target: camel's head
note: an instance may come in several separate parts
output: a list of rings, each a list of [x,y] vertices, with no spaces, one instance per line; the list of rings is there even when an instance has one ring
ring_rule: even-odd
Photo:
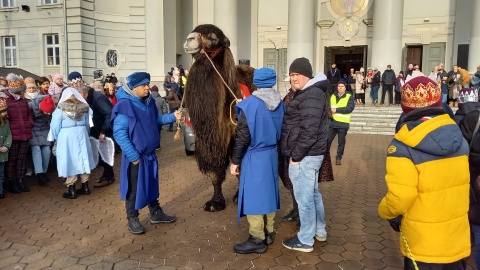
[[[214,25],[210,24],[204,24],[196,27],[187,37],[187,39],[184,45],[185,52],[193,55],[194,56],[200,53],[202,49],[209,50],[215,50],[220,48],[224,49],[229,48],[230,44],[229,40],[219,28]]]

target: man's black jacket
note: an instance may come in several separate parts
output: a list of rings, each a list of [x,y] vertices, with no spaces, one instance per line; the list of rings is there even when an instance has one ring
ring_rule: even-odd
[[[282,126],[281,143],[282,154],[287,157],[291,157],[294,162],[299,162],[306,156],[315,156],[325,154],[327,147],[327,133],[328,129],[327,122],[327,113],[328,107],[325,93],[329,86],[329,82],[322,73],[320,78],[312,78],[302,90],[297,90],[287,108]]]
[[[98,138],[101,132],[108,137],[112,137],[113,133],[111,128],[110,123],[111,114],[113,106],[109,99],[104,95],[103,95],[91,88],[90,89],[88,95],[87,100],[86,100],[93,112],[93,122],[94,126],[90,130],[90,135],[96,138]]]
[[[394,71],[390,69],[391,70],[385,70],[382,76],[382,83],[385,85],[394,85],[395,83],[396,76]]]

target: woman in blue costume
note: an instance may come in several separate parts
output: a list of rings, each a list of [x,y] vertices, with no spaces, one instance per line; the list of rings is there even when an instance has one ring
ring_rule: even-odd
[[[69,190],[63,194],[63,198],[76,199],[80,193],[86,195],[90,194],[88,183],[90,173],[95,167],[89,138],[89,134],[92,112],[87,103],[75,88],[65,88],[56,109],[53,113],[50,128],[52,134],[56,142],[57,169],[59,177],[66,178],[65,184]],[[75,185],[79,179],[82,184],[82,188],[76,191]]]
[[[150,220],[151,224],[164,223],[170,223],[176,220],[176,216],[170,216],[164,213],[158,201],[159,196],[158,175],[158,163],[155,151],[160,146],[160,139],[158,129],[153,127],[159,125],[166,125],[174,122],[182,116],[180,112],[163,115],[158,115],[158,110],[153,99],[150,94],[150,74],[145,72],[135,72],[126,78],[126,82],[123,87],[119,89],[116,95],[118,102],[112,111],[111,122],[115,139],[123,151],[120,173],[120,191],[121,199],[126,201],[126,210],[129,231],[134,234],[141,234],[145,232],[138,218],[138,210],[148,206],[150,213]]]

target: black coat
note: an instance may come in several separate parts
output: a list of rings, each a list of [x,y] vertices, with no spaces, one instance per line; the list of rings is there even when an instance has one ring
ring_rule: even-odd
[[[475,197],[477,201],[480,201],[480,190],[477,182],[475,181],[480,174],[480,135],[478,131],[474,137],[473,131],[474,130],[480,115],[480,110],[474,110],[465,115],[465,116],[460,122],[459,126],[463,136],[468,143],[472,141],[473,136],[473,141],[472,146],[470,149],[469,159],[470,179],[470,184],[474,191]],[[470,193],[471,202],[472,200],[472,194]]]
[[[327,113],[328,107],[325,93],[329,86],[329,80],[323,80],[319,81],[314,78],[308,82],[314,83],[302,90],[297,90],[287,108],[283,121],[281,139],[281,146],[282,154],[287,157],[291,157],[293,161],[297,162],[302,160],[306,156],[314,156],[326,154],[327,146],[327,134],[328,136]]]
[[[382,76],[382,83],[385,85],[394,85],[395,83],[396,75],[395,77],[395,72],[392,70],[385,70]]]
[[[330,84],[337,84],[341,79],[341,73],[339,69],[337,68],[333,69],[331,69],[326,73],[328,81],[329,79]]]
[[[93,122],[94,126],[90,130],[90,135],[96,138],[98,138],[101,132],[108,137],[113,137],[113,132],[110,123],[111,114],[113,106],[109,99],[105,96],[91,88],[90,89],[88,95],[87,100],[86,100],[93,112]]]
[[[472,111],[474,111],[480,109],[480,102],[467,102],[465,103],[460,105],[453,118],[456,123],[459,124],[460,124],[461,121],[465,116],[466,115]]]
[[[376,86],[380,85],[381,79],[381,72],[379,71],[373,75],[372,82],[372,86]]]

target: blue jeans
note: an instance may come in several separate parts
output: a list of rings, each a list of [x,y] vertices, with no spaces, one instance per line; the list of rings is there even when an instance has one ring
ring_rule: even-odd
[[[35,145],[31,146],[31,147],[35,173],[37,174],[42,173],[46,173],[48,168],[49,162],[50,160],[51,150],[49,145],[41,145],[43,146]]]
[[[480,226],[478,225],[470,224],[471,226],[471,232],[473,237],[474,249],[474,256],[477,269],[480,269]]]
[[[447,103],[447,94],[442,94],[442,102]]]
[[[318,189],[318,177],[320,168],[324,157],[322,154],[318,156],[307,156],[302,159],[299,164],[289,164],[289,174],[293,187],[295,199],[298,204],[299,213],[301,225],[300,231],[297,235],[301,243],[314,246],[314,236],[327,237],[324,207],[322,197]]]
[[[3,189],[4,177],[4,170],[5,162],[0,162],[0,194],[3,194],[4,193]]]
[[[372,102],[374,102],[378,100],[378,91],[380,87],[379,85],[375,86],[372,86],[371,89],[370,96],[371,94]]]

